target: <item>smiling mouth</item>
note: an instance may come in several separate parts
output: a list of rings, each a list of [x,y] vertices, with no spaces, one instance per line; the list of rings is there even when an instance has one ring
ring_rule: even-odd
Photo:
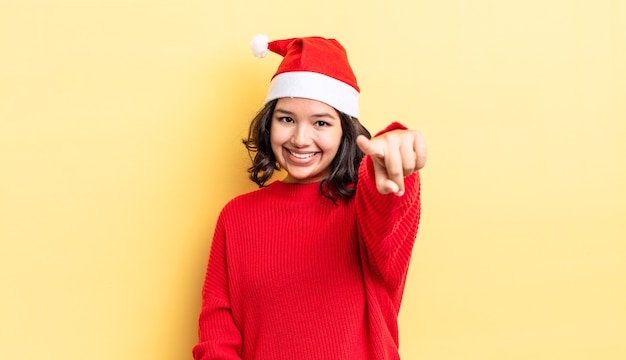
[[[287,150],[290,154],[296,158],[301,159],[308,159],[316,155],[317,153],[318,152],[304,153],[305,154],[296,153],[288,149]]]

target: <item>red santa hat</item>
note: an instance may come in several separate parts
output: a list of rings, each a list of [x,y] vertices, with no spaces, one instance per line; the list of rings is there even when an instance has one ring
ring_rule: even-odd
[[[346,52],[342,45],[334,39],[327,39],[320,37],[314,37],[294,38],[269,42],[267,36],[260,34],[253,38],[251,45],[254,54],[258,57],[266,57],[268,49],[284,57],[276,72],[271,80],[269,90],[264,103],[283,97],[301,97],[321,101],[344,113],[356,118],[360,117],[358,104],[359,90],[356,78],[349,64]]]

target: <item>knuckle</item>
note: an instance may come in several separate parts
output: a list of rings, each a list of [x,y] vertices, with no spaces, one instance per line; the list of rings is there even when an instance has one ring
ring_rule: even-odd
[[[395,178],[403,175],[404,169],[399,167],[395,167],[388,170],[388,174],[390,178]]]

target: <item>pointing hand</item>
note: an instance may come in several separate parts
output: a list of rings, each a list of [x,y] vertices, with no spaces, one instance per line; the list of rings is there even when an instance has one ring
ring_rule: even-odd
[[[362,135],[357,138],[357,144],[364,153],[370,155],[373,161],[375,175],[375,179],[377,190],[382,194],[394,193],[399,196],[404,195],[404,177],[413,173],[424,167],[426,160],[426,145],[421,132],[410,130],[393,130],[370,139]]]

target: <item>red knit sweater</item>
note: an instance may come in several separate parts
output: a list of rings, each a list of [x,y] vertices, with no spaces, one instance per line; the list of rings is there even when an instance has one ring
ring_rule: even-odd
[[[419,178],[417,173],[405,178],[405,195],[398,197],[392,194],[382,195],[375,188],[372,160],[367,156],[361,164],[356,195],[353,199],[339,201],[338,206],[320,195],[319,184],[291,184],[277,181],[262,189],[237,197],[227,204],[220,214],[215,230],[203,292],[203,300],[199,323],[199,342],[192,351],[196,360],[221,359],[315,360],[322,359],[399,359],[397,318],[420,214]]]

